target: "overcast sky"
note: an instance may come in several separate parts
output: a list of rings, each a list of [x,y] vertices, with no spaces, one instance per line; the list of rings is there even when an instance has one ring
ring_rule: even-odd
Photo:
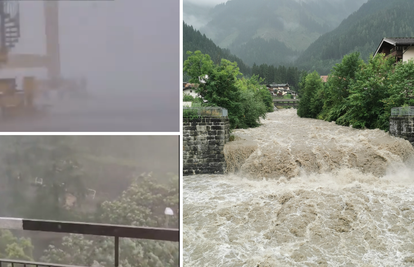
[[[227,0],[183,0],[183,2],[192,3],[202,5],[210,6],[214,6],[218,4],[227,2]]]

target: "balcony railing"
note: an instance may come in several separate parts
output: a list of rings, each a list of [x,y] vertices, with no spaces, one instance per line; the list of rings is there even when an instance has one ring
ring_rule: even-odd
[[[68,265],[49,263],[24,261],[18,260],[0,259],[0,267],[86,267],[84,266],[80,266]]]
[[[114,237],[115,244],[114,259],[114,266],[119,267],[119,238],[127,238],[144,239],[162,241],[166,241],[179,242],[179,229],[140,227],[121,225],[116,225],[78,222],[71,222],[44,220],[36,220],[16,218],[8,218],[0,217],[0,229],[23,230],[47,232],[64,233]],[[0,259],[0,267],[40,266],[53,267],[68,267],[72,265],[65,265],[49,263],[30,262],[2,259]]]

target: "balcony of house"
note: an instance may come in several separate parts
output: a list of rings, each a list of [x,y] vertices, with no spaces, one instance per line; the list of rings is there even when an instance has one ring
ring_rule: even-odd
[[[90,258],[93,264],[87,266],[92,267],[111,266],[120,267],[120,243],[120,239],[135,239],[161,241],[179,243],[179,229],[163,228],[139,227],[135,226],[119,225],[91,223],[62,221],[42,220],[36,220],[16,218],[8,218],[0,217],[0,230],[20,231],[29,232],[33,231],[42,232],[66,234],[73,234],[112,238],[113,242],[109,247],[109,250],[113,249],[111,259],[113,258],[113,264],[109,265],[100,264],[99,259]],[[33,267],[35,266],[56,267],[83,266],[81,265],[68,265],[60,263],[42,262],[29,261],[25,260],[7,259],[0,259],[0,267]]]
[[[397,62],[401,61],[403,57],[403,54],[401,50],[398,50],[394,48],[392,50],[391,48],[389,55],[388,53],[387,57],[393,57],[395,58]]]

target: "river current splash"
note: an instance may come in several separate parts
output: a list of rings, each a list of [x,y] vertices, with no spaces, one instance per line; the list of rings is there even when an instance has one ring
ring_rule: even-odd
[[[225,175],[200,175],[184,177],[184,230],[184,266],[388,266],[414,266],[414,149],[408,141],[390,136],[379,130],[358,130],[318,120],[298,118],[295,110],[282,110],[268,114],[259,128],[234,131],[237,140],[226,145],[225,152],[229,173]]]

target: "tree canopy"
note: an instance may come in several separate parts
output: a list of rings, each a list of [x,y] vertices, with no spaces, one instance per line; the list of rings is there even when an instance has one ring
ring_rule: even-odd
[[[307,75],[301,85],[301,91],[304,92],[299,105],[298,111],[298,115],[302,117],[317,118],[329,121],[336,121],[337,124],[359,128],[367,128],[371,129],[376,128],[388,131],[389,127],[389,119],[392,107],[397,107],[409,105],[414,105],[414,89],[413,85],[414,79],[414,61],[402,62],[395,63],[395,59],[391,57],[387,57],[383,54],[379,54],[374,57],[371,56],[367,64],[360,58],[359,53],[353,53],[344,57],[341,63],[337,64],[333,69],[326,82],[322,87],[321,80],[316,72]]]
[[[106,201],[101,206],[98,217],[102,223],[155,227],[165,227],[178,228],[179,216],[178,209],[179,205],[178,182],[178,176],[173,176],[167,181],[160,183],[160,180],[155,180],[147,175],[143,177],[138,175],[135,181],[119,198],[112,201]],[[72,234],[63,238],[61,247],[49,246],[41,260],[48,262],[77,265],[84,265],[91,266],[95,260],[105,266],[111,266],[114,262],[114,243],[113,238],[92,237]],[[179,244],[175,242],[143,240],[120,238],[120,264],[123,266],[140,266],[144,267],[155,266],[179,266]],[[164,211],[166,207],[170,207],[175,211],[173,216],[164,215]]]
[[[207,54],[203,54],[199,51],[191,52],[186,53],[190,56],[184,63],[184,71],[191,77],[190,82],[199,83],[197,91],[202,98],[208,102],[203,105],[223,107],[227,109],[231,128],[236,128],[257,127],[260,123],[260,117],[265,118],[266,112],[270,111],[271,94],[259,84],[262,80],[255,76],[248,79],[242,77],[236,62],[232,62],[225,59],[222,59],[220,64],[216,65]]]

